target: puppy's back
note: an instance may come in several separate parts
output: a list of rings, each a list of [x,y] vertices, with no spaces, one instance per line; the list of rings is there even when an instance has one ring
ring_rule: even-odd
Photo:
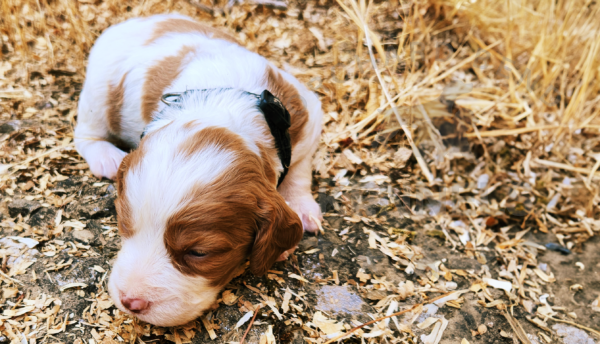
[[[141,132],[150,119],[153,112],[157,110],[160,94],[146,94],[149,86],[162,94],[165,87],[169,85],[182,69],[184,57],[201,45],[205,51],[216,51],[224,46],[237,45],[235,39],[227,33],[195,21],[191,18],[176,14],[169,14],[140,18],[134,18],[108,28],[98,39],[90,52],[85,83],[80,96],[76,137],[105,139],[114,138],[132,147],[138,143]]]

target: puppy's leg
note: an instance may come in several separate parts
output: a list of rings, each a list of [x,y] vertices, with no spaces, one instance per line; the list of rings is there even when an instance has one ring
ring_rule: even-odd
[[[96,141],[92,141],[76,143],[77,150],[85,159],[88,164],[93,175],[99,178],[105,177],[109,179],[114,179],[116,176],[118,168],[122,160],[127,154],[109,142],[100,140]]]
[[[122,160],[127,154],[103,138],[110,136],[108,130],[101,122],[95,123],[88,118],[82,118],[75,129],[75,145],[77,150],[84,158],[88,164],[93,175],[99,178],[105,177],[111,179],[115,178],[119,166]]]
[[[291,167],[283,182],[278,189],[279,192],[289,205],[299,216],[302,222],[305,231],[313,232],[317,231],[322,220],[322,215],[320,207],[314,199],[311,192],[312,176],[312,155],[308,155]]]

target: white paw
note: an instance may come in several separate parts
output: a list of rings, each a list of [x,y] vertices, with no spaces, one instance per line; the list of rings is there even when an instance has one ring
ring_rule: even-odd
[[[317,202],[313,199],[311,195],[307,195],[289,200],[288,203],[291,208],[297,213],[301,220],[303,225],[304,231],[313,232],[318,231],[321,224],[323,218],[320,207]]]
[[[115,179],[120,163],[127,154],[110,143],[105,141],[99,141],[86,147],[85,157],[88,164],[93,175],[99,178],[105,177],[109,179]]]
[[[278,257],[277,262],[288,260],[286,259],[294,252],[297,247],[294,247],[290,249],[286,251],[285,251]]]

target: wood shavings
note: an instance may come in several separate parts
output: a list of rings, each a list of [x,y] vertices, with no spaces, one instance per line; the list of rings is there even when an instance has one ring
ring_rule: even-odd
[[[288,277],[299,280],[305,282],[309,282],[309,281],[301,276],[300,276],[296,274],[292,273],[288,275]]]
[[[430,317],[423,322],[417,326],[422,329],[426,329],[432,325],[434,325],[434,327],[429,335],[422,335],[420,339],[422,340],[424,344],[435,344],[439,343],[448,324],[448,320],[441,318],[432,318]]]
[[[88,285],[84,283],[70,283],[60,287],[61,292],[62,291],[64,291],[68,289],[75,288],[86,288]]]
[[[531,344],[531,342],[528,338],[520,323],[507,311],[505,310],[503,314],[507,320],[518,339],[524,344]]]
[[[72,145],[78,95],[85,73],[85,59],[97,34],[126,18],[175,11],[230,30],[242,43],[293,74],[318,95],[325,114],[322,140],[315,161],[314,190],[321,208],[341,223],[322,221],[318,249],[311,245],[277,272],[269,271],[265,280],[248,282],[245,265],[235,272],[249,286],[223,292],[221,307],[239,308],[241,318],[261,302],[265,307],[251,340],[271,343],[281,324],[299,326],[308,343],[329,340],[306,314],[314,314],[312,289],[323,285],[350,286],[373,298],[374,320],[397,310],[396,302],[413,303],[458,288],[470,288],[478,302],[472,304],[492,312],[511,306],[545,317],[571,316],[574,307],[556,308],[565,301],[557,288],[570,287],[581,296],[592,291],[587,276],[564,284],[564,269],[549,262],[557,252],[583,257],[574,270],[593,271],[596,264],[583,258],[600,230],[597,194],[598,168],[598,83],[594,83],[598,68],[598,4],[583,1],[559,2],[550,7],[527,1],[501,5],[488,1],[363,2],[348,0],[336,4],[265,1],[218,3],[146,1],[130,4],[107,1],[52,2],[23,0],[1,5],[2,59],[0,63],[0,188],[7,203],[20,199],[40,205],[35,212],[10,207],[12,214],[3,213],[0,228],[7,237],[18,237],[20,248],[0,246],[2,294],[8,302],[3,310],[24,310],[35,301],[36,309],[11,318],[1,330],[12,341],[113,342],[148,342],[147,336],[180,343],[190,342],[200,326],[164,330],[138,323],[117,310],[104,290],[111,261],[106,252],[118,250],[119,236],[114,212],[90,215],[76,208],[110,196],[114,183],[93,178]],[[416,341],[420,337],[401,318],[394,331],[382,320],[352,332],[368,342]],[[73,309],[52,302],[76,297],[88,307],[67,320],[60,311],[69,312]],[[465,311],[469,296],[446,295],[443,304]],[[90,287],[59,293],[57,288],[73,281],[67,274],[76,275]],[[32,286],[48,284],[54,292],[38,298],[27,296]],[[86,230],[99,237],[95,243],[72,240],[73,233]],[[600,306],[594,295],[585,312],[599,312]],[[219,319],[210,318],[216,338],[227,334],[218,328]],[[432,235],[433,246],[425,246],[420,229]],[[369,247],[377,254],[376,260],[364,250]],[[581,313],[577,321],[585,323],[589,317]],[[329,240],[333,233],[340,241]]]
[[[442,307],[446,302],[451,301],[457,300],[460,296],[468,291],[469,290],[458,290],[460,291],[455,291],[450,293],[445,296],[433,301],[433,303],[439,307]]]
[[[286,313],[289,311],[289,303],[291,299],[292,295],[291,291],[288,289],[287,287],[283,298],[282,306],[282,310],[285,314]]]
[[[498,289],[502,289],[506,291],[508,293],[510,293],[512,289],[512,285],[510,282],[506,281],[502,281],[494,279],[488,278],[483,278],[483,282],[487,284],[487,285]]]
[[[225,290],[222,294],[222,301],[227,305],[232,305],[236,303],[238,298],[231,290]]]
[[[209,334],[211,340],[213,340],[217,338],[217,336],[213,328],[213,324],[205,317],[207,316],[203,316],[199,319],[201,319],[202,323]]]
[[[328,336],[339,334],[344,328],[343,323],[338,323],[333,320],[331,320],[326,317],[318,310],[314,315],[312,320],[314,324]]]
[[[533,270],[544,282],[551,283],[556,281],[556,280],[553,274],[551,272],[549,275],[544,272],[538,268],[537,268]]]
[[[247,313],[236,323],[235,328],[236,329],[242,326],[252,318],[255,312],[253,311],[251,311]]]

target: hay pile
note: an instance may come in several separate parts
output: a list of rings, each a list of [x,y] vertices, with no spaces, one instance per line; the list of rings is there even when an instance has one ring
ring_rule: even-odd
[[[479,295],[483,307],[521,306],[534,317],[531,321],[544,329],[550,319],[563,319],[540,295],[542,285],[554,282],[552,272],[539,269],[536,255],[547,248],[523,237],[529,232],[553,233],[555,240],[548,249],[581,251],[588,240],[599,234],[600,122],[600,6],[599,2],[578,0],[539,1],[425,0],[368,3],[354,0],[244,3],[144,0],[135,3],[115,0],[3,0],[0,6],[0,164],[3,220],[0,226],[17,236],[43,243],[42,253],[51,258],[54,251],[67,250],[77,256],[95,256],[88,246],[60,241],[63,228],[85,228],[85,223],[57,218],[50,230],[28,225],[29,215],[16,213],[7,206],[17,198],[60,209],[77,200],[77,193],[57,192],[50,188],[73,175],[93,179],[72,145],[77,100],[85,75],[85,59],[96,37],[106,28],[128,18],[166,12],[180,12],[229,30],[245,45],[298,77],[320,96],[325,114],[325,131],[314,163],[320,192],[333,196],[331,215],[343,216],[347,223],[376,224],[382,211],[428,223],[422,227],[465,255],[485,264],[484,250],[495,250],[503,268],[493,274],[446,269],[443,264],[418,265],[418,249],[405,243],[406,235],[392,229],[388,238],[366,228],[371,248],[383,251],[401,271],[428,270],[429,281],[416,290],[366,278],[359,287],[386,290],[397,295],[377,303],[373,320],[398,311],[398,300],[420,294],[419,308],[442,293],[448,306],[461,307],[461,295],[468,291]],[[60,295],[30,299],[19,292],[18,276],[28,273],[28,261],[13,259],[30,249],[26,242],[12,241],[11,247],[3,247],[3,314],[0,318],[0,331],[15,343],[51,338],[76,322],[60,312]],[[194,336],[194,324],[171,332],[138,324],[114,310],[100,282],[88,308],[82,312],[96,342],[142,341],[142,334],[164,335],[169,340],[181,344]],[[376,322],[368,331],[332,321],[320,313],[308,316],[311,321],[302,323],[306,340],[320,344],[354,328],[365,340],[399,342],[416,339],[408,326],[392,330],[387,322]],[[389,196],[377,214],[370,214],[362,200],[347,196],[358,184]],[[452,275],[473,277],[471,289],[448,294],[438,282],[452,280]],[[427,340],[437,343],[447,324],[428,319],[419,328],[435,328]],[[292,297],[291,291],[278,300],[260,292],[263,307],[277,309]],[[517,321],[505,312],[518,338],[524,341]],[[492,287],[507,291],[501,300],[486,291]],[[107,220],[104,235],[115,235],[114,220]],[[71,264],[67,261],[55,261],[48,269],[62,269]],[[262,338],[267,342],[274,341],[270,326]],[[248,315],[259,304],[241,305]],[[209,333],[215,334],[209,319],[202,318]]]

